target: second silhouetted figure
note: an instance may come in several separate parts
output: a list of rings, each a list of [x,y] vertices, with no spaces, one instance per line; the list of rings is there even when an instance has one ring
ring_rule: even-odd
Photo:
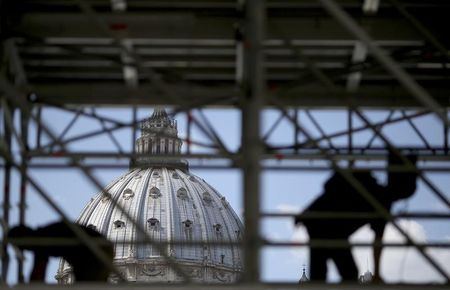
[[[105,255],[107,261],[102,261],[85,245],[78,240],[77,235],[73,232],[71,226],[63,222],[57,222],[38,228],[35,230],[23,225],[12,228],[8,234],[8,238],[18,238],[33,239],[37,241],[44,239],[50,239],[49,243],[39,244],[30,243],[17,245],[21,250],[30,250],[34,252],[34,264],[30,279],[32,281],[45,281],[46,269],[48,263],[49,257],[62,257],[72,266],[76,281],[102,281],[106,282],[109,275],[113,260],[114,254],[113,244],[94,229],[84,226],[72,223],[72,227],[76,227],[80,231],[87,235],[92,241],[98,245],[98,249]],[[75,243],[65,245],[57,243],[59,238],[68,239]],[[54,244],[50,241],[54,238]]]

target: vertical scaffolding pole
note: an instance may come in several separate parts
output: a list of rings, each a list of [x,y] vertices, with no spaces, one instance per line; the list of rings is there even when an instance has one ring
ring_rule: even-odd
[[[131,151],[133,155],[136,153],[135,143],[137,138],[137,109],[136,105],[133,105],[132,110],[132,121],[133,127],[132,134]],[[134,156],[133,158],[135,158]]]
[[[36,115],[37,120],[36,124],[37,128],[36,131],[36,148],[40,148],[41,146],[41,141],[42,129],[41,125],[42,113],[42,107],[41,105],[37,105],[36,111],[37,109]]]
[[[351,108],[348,108],[348,131],[348,152],[349,156],[353,154],[353,112]],[[354,163],[352,158],[348,163],[349,168],[353,167]]]
[[[27,181],[28,159],[28,131],[29,113],[26,108],[22,108],[20,112],[20,122],[21,134],[20,136],[23,146],[21,154],[20,177],[20,188],[19,211],[19,222],[22,226],[26,224],[26,207],[27,209],[26,200],[26,187]],[[19,258],[18,265],[18,283],[24,283],[24,275],[23,260]]]
[[[449,152],[449,127],[447,123],[445,123],[443,124],[444,134],[444,145],[445,153],[448,154]],[[448,117],[448,111],[449,110],[445,109],[445,113]]]
[[[298,128],[298,126],[294,126],[294,144],[298,145],[297,144],[299,143],[299,139],[300,131]],[[293,122],[294,120],[295,124],[299,124],[299,110],[296,106],[296,108],[294,108],[294,117]],[[299,147],[297,146],[295,146],[294,153],[297,154],[298,154],[299,150]]]
[[[262,146],[260,134],[260,111],[263,105],[263,100],[265,92],[265,75],[264,70],[263,47],[265,20],[265,1],[261,0],[247,0],[245,8],[246,25],[245,28],[245,64],[244,79],[246,84],[245,88],[246,92],[242,104],[242,158],[244,213],[244,219],[246,232],[244,242],[244,264],[245,268],[244,277],[244,282],[249,283],[257,283],[260,277],[259,262],[260,239],[259,234],[260,196],[260,158],[262,151]]]
[[[10,197],[11,169],[12,167],[10,162],[5,159],[4,175],[3,202],[3,227],[4,231],[3,235],[5,235],[7,230],[9,226],[10,208]],[[10,110],[6,102],[2,102],[3,123],[4,136],[3,137],[7,145],[8,155],[11,155],[11,144],[12,136],[10,128],[7,124],[6,115],[4,110]],[[8,244],[4,243],[5,239],[3,239],[2,248],[2,283],[7,283],[7,278],[9,266],[9,256],[7,250],[7,245]]]
[[[21,156],[21,170],[20,191],[19,220],[20,224],[25,224],[26,216],[25,217],[26,209],[26,186],[27,180],[26,175],[28,167],[28,137],[28,131],[29,113],[23,108],[20,113],[21,113],[20,125],[21,127],[21,139],[24,146]]]

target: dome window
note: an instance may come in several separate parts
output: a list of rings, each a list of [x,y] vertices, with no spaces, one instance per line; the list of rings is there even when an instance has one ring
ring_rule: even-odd
[[[152,175],[154,178],[159,178],[160,177],[160,173],[158,171],[154,171]]]
[[[212,202],[212,198],[210,194],[208,192],[204,192],[203,195],[203,197],[202,197],[204,201],[208,204],[210,204]]]
[[[151,229],[157,229],[159,225],[159,220],[155,218],[151,218],[147,220],[148,224]]]
[[[105,192],[102,192],[102,200],[101,198],[102,203],[104,203],[110,200],[109,194],[108,196]]]
[[[134,196],[134,192],[130,189],[128,188],[124,190],[123,194],[123,198],[126,200],[128,200]]]
[[[179,179],[180,177],[177,173],[173,173],[172,176],[173,179]]]
[[[183,200],[186,200],[188,198],[187,191],[185,188],[181,188],[179,189],[178,189],[177,193],[177,197]]]
[[[214,228],[216,233],[221,233],[222,229],[222,225],[220,224],[214,224],[213,227]]]
[[[197,180],[194,176],[191,176],[190,175],[189,180],[193,182],[197,182]]]
[[[224,196],[222,196],[221,199],[221,201],[224,206],[224,207],[228,208],[229,204]]]
[[[125,228],[125,222],[124,222],[120,220],[115,220],[113,224],[114,224],[114,228],[116,229]]]
[[[153,197],[151,198],[156,199],[160,197],[161,195],[161,193],[159,189],[155,187],[152,187],[149,192],[150,197]]]
[[[191,229],[193,226],[193,222],[191,220],[187,219],[186,221],[183,221],[183,224],[186,229]]]
[[[140,179],[142,176],[139,174],[134,177],[136,179]]]
[[[97,227],[95,225],[91,224],[90,223],[87,227],[88,229],[97,230]]]

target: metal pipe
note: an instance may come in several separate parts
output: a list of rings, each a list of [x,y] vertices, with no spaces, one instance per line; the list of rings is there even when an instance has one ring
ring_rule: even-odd
[[[302,246],[323,247],[338,248],[361,247],[369,247],[373,246],[378,247],[387,247],[406,248],[413,245],[400,242],[376,243],[375,244],[368,242],[348,243],[348,240],[324,239],[306,242],[276,241],[265,240],[262,245],[271,246]],[[35,246],[58,245],[72,246],[81,244],[80,240],[76,238],[12,238],[7,241],[16,245],[33,245]],[[180,241],[161,242],[157,242],[160,246],[175,245],[181,245],[190,247],[194,247],[205,244],[204,241],[197,240],[193,241]],[[428,248],[450,248],[450,242],[433,242],[431,243],[417,243],[421,246]],[[122,245],[137,244],[145,245],[149,244],[143,241],[127,240],[115,240],[114,243],[118,245]],[[208,244],[223,246],[238,246],[242,243],[236,242],[213,242],[213,241]],[[94,239],[91,240],[100,246],[104,240]]]
[[[266,9],[264,0],[246,0],[245,7],[246,26],[244,39],[245,47],[245,65],[244,78],[247,90],[245,95],[242,100],[242,154],[243,156],[241,165],[243,178],[244,223],[246,230],[244,237],[244,282],[249,283],[255,283],[259,282],[260,276],[260,271],[259,267],[260,259],[260,244],[259,221],[260,199],[260,159],[262,151],[261,132],[261,119],[260,112],[263,106],[263,101],[265,94],[266,85],[264,65],[263,46],[265,27],[265,23]]]
[[[5,158],[4,175],[3,200],[3,225],[4,235],[8,231],[9,225],[11,202],[10,203],[11,183],[11,163]],[[7,125],[6,115],[3,110],[8,110],[9,108],[6,102],[2,102],[0,105],[2,106],[3,116],[4,135],[3,137],[6,144],[7,144],[8,150],[7,154],[11,156],[11,145],[12,137],[10,128]],[[9,255],[7,249],[7,244],[3,238],[2,243],[2,271],[1,273],[2,283],[7,283],[7,279],[9,267]]]
[[[137,123],[137,108],[138,107],[134,106],[132,108],[132,134],[131,151],[134,155],[135,151],[136,153],[135,142],[137,138],[137,127],[136,129]],[[111,134],[110,136],[114,136],[112,135],[111,131],[107,130],[107,128],[103,125],[102,129],[106,132],[110,132],[107,134]],[[120,150],[120,147],[119,148]]]
[[[36,148],[40,148],[41,146],[41,138],[42,132],[40,124],[41,124],[42,112],[42,107],[41,105],[37,105],[36,111],[37,110],[36,114],[37,118],[36,116],[38,123],[37,121],[36,138]]]
[[[296,123],[299,123],[300,121],[300,111],[298,108],[294,108],[294,120],[292,120]],[[294,129],[294,144],[298,144],[300,135],[300,132],[296,126]],[[295,154],[298,154],[299,148],[295,148],[294,151]],[[281,115],[282,117],[282,114]]]
[[[336,149],[333,144],[331,140],[331,138],[329,138],[323,129],[317,121],[309,111],[310,110],[305,110],[305,112],[308,117],[315,127],[319,132],[321,134],[319,138],[326,140],[330,149]],[[294,120],[293,121],[294,123]]]
[[[446,123],[444,123],[443,126],[443,131],[444,145],[444,149],[447,154],[449,153],[449,125]],[[445,111],[448,116],[448,110],[446,109]]]
[[[344,27],[352,34],[366,45],[373,55],[380,63],[388,71],[400,82],[406,90],[427,108],[434,112],[444,123],[450,124],[450,120],[444,115],[441,107],[426,90],[422,87],[402,68],[396,63],[394,59],[387,54],[383,49],[379,47],[365,31],[334,1],[332,0],[318,0],[329,13]]]
[[[20,113],[20,136],[21,142],[23,146],[21,154],[21,161],[19,170],[20,174],[20,186],[19,209],[19,224],[24,225],[26,224],[26,215],[27,185],[27,181],[28,161],[27,154],[29,146],[28,145],[28,131],[29,117],[29,113],[27,108],[21,108]],[[18,271],[19,283],[24,283],[24,266],[23,261],[21,258],[18,262]]]
[[[20,112],[21,116],[20,122],[21,132],[20,136],[24,147],[21,153],[21,157],[20,171],[21,175],[20,180],[20,190],[19,213],[19,224],[26,224],[26,183],[27,185],[26,177],[28,160],[27,156],[28,148],[29,148],[28,143],[28,133],[29,115],[26,109],[22,108]]]
[[[293,171],[304,171],[309,172],[326,171],[330,171],[329,166],[295,165],[264,165],[260,166],[262,171],[284,171],[288,172]],[[40,170],[51,169],[72,169],[77,167],[76,165],[68,163],[58,163],[56,164],[42,163],[36,164],[29,164],[27,168],[32,169]],[[190,169],[206,170],[210,169],[221,170],[228,170],[238,168],[237,166],[229,164],[218,165],[210,164],[194,164],[190,163],[189,166]],[[94,163],[96,164],[83,165],[90,170],[97,169],[108,169],[112,170],[119,169],[129,169],[129,163],[118,164],[104,163]],[[419,170],[423,171],[438,173],[447,173],[450,171],[450,167],[446,166],[447,167],[424,167]],[[386,172],[386,167],[378,167],[368,166],[366,167],[355,167],[351,169],[356,172],[361,171],[373,171]],[[5,164],[0,164],[0,168],[5,168]]]
[[[348,108],[347,112],[348,138],[348,150],[350,154],[353,153],[353,123],[352,114],[353,116],[352,109],[350,108]],[[353,167],[353,160],[349,160],[349,165],[348,163],[349,168]]]
[[[406,120],[407,122],[423,143],[427,149],[431,149],[431,147],[429,143],[418,127],[413,123],[411,119],[407,118]],[[404,110],[400,110],[402,116],[406,117],[406,114]]]

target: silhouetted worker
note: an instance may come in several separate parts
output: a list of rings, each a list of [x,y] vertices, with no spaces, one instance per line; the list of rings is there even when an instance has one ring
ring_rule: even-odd
[[[311,241],[318,240],[342,240],[347,241],[350,235],[365,224],[369,224],[375,233],[375,242],[381,242],[383,233],[387,222],[383,217],[373,217],[349,218],[331,217],[327,219],[303,219],[302,217],[310,213],[319,212],[352,213],[376,213],[374,207],[342,176],[338,173],[334,173],[332,177],[325,183],[324,193],[320,196],[302,213],[295,217],[295,224],[303,223],[307,229]],[[416,189],[417,172],[399,172],[389,171],[387,186],[380,186],[370,172],[354,172],[353,176],[379,203],[382,207],[389,211],[394,202],[401,199],[408,198],[413,195]],[[336,265],[343,280],[350,280],[357,281],[358,271],[351,253],[351,248],[320,248],[310,247],[310,281],[325,281],[327,268],[326,263],[328,259],[332,259]],[[374,260],[375,264],[374,275],[375,280],[380,281],[379,274],[379,264],[381,253],[381,247],[374,247]],[[399,165],[404,164],[400,158],[390,153],[389,158],[389,165]],[[415,166],[417,158],[414,154],[405,157]]]
[[[107,266],[86,246],[80,242],[75,244],[67,245],[58,244],[57,238],[69,238],[76,242],[80,240],[67,224],[63,222],[57,222],[34,230],[23,225],[12,228],[8,234],[8,238],[32,238],[36,239],[43,238],[55,238],[55,244],[35,245],[24,245],[20,244],[16,245],[22,250],[30,250],[34,252],[34,266],[30,277],[30,281],[45,281],[46,269],[49,257],[62,257],[72,266],[74,275],[76,281],[107,281],[113,261],[114,251],[112,243],[95,230],[91,228],[75,224],[74,225],[91,237],[108,259],[109,266]]]

